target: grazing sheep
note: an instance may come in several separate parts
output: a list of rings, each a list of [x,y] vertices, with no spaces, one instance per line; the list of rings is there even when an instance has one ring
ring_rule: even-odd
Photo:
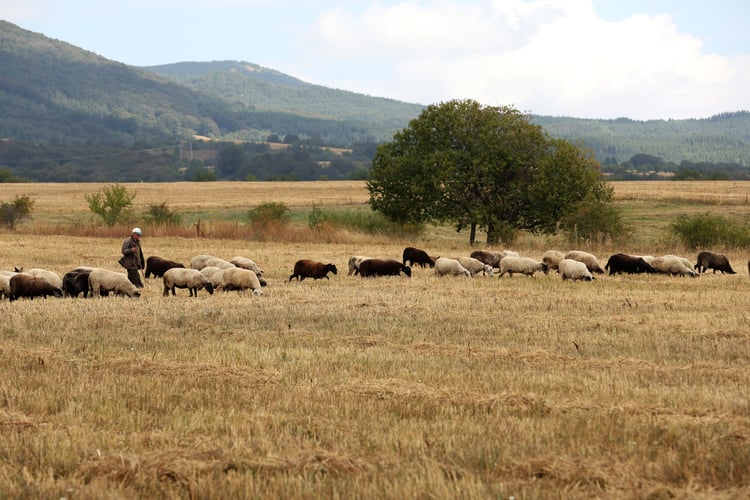
[[[720,253],[709,251],[703,251],[698,254],[696,263],[694,267],[699,273],[703,273],[709,269],[713,269],[715,275],[717,270],[728,274],[737,274],[732,268],[726,255]]]
[[[584,263],[590,272],[595,273],[604,274],[604,271],[600,265],[598,259],[592,254],[586,252],[574,250],[566,253],[564,258],[578,261]]]
[[[88,298],[89,288],[89,278],[90,270],[74,270],[66,273],[63,277],[62,284],[63,291],[65,296],[69,296],[77,298],[80,293],[83,293],[84,298]]]
[[[684,266],[688,268],[693,269],[693,265],[691,261],[687,258],[675,255],[668,254],[663,256],[663,257],[667,257],[674,258],[680,261]]]
[[[202,272],[194,269],[187,269],[173,268],[167,270],[163,276],[163,286],[164,284],[163,296],[168,296],[169,292],[175,297],[175,288],[187,288],[191,297],[197,297],[197,293],[199,289],[204,288],[211,296],[214,292],[214,288],[211,280],[202,274]]]
[[[559,263],[558,270],[561,275],[563,280],[574,280],[591,281],[595,279],[585,263],[571,259],[564,259]]]
[[[20,298],[28,298],[33,300],[34,297],[44,297],[51,296],[62,297],[62,292],[61,288],[55,286],[42,276],[35,276],[25,273],[17,273],[9,279],[9,301],[14,301]]]
[[[403,265],[409,265],[413,268],[418,263],[423,269],[426,265],[431,268],[435,267],[435,260],[431,257],[423,250],[412,247],[407,247],[403,250],[402,259]]]
[[[24,272],[27,274],[45,279],[47,281],[53,286],[62,290],[62,280],[58,274],[52,271],[44,269],[37,268],[33,268]]]
[[[329,279],[327,275],[331,271],[335,276],[337,273],[337,269],[335,265],[331,263],[327,264],[307,259],[302,259],[295,262],[293,272],[290,276],[288,281],[291,282],[292,279],[296,277],[300,282],[306,278],[312,278],[315,280],[324,278]]]
[[[559,266],[560,261],[565,258],[565,253],[555,250],[548,250],[543,253],[542,260],[548,267],[548,269],[557,271]]]
[[[514,257],[520,256],[517,252],[508,250],[498,251],[494,251],[476,250],[471,253],[470,256],[494,268],[500,268],[500,261],[504,258],[509,256]]]
[[[211,266],[218,267],[224,269],[236,267],[234,264],[225,260],[211,255],[202,254],[196,256],[191,259],[190,268],[200,270],[204,267]]]
[[[156,256],[151,256],[146,259],[145,273],[145,278],[149,278],[152,274],[155,277],[161,278],[168,269],[177,268],[186,268],[183,264]]]
[[[10,281],[11,277],[19,273],[14,271],[0,271],[0,298],[6,297],[10,297]]]
[[[491,277],[494,275],[494,268],[491,266],[482,262],[479,260],[472,257],[461,256],[454,259],[458,260],[462,266],[469,270],[472,275],[476,275],[482,273]]]
[[[656,271],[650,264],[645,261],[643,257],[630,255],[622,253],[611,255],[604,269],[609,270],[610,275],[618,274],[624,272],[630,274],[655,273]]]
[[[239,268],[249,269],[256,273],[259,278],[263,274],[263,270],[255,262],[248,258],[240,256],[235,256],[228,261],[235,266]]]
[[[355,255],[350,257],[348,261],[348,276],[359,274],[359,266],[362,261],[372,257],[363,256],[359,255]]]
[[[141,294],[137,287],[130,282],[126,274],[116,272],[101,268],[96,268],[89,273],[89,290],[92,296],[108,296],[110,291],[118,295],[125,295],[132,298],[138,298]]]
[[[234,290],[243,291],[247,289],[251,289],[254,295],[263,295],[260,282],[257,276],[252,270],[234,267],[233,268],[225,269],[223,273],[223,281],[222,288],[226,291]]]
[[[439,257],[435,262],[435,276],[444,276],[448,275],[455,276],[463,276],[470,277],[472,276],[471,272],[462,265],[458,260],[444,257]]]
[[[368,277],[387,276],[400,276],[402,271],[407,277],[411,277],[411,267],[405,265],[401,262],[394,259],[366,259],[361,262],[359,269],[360,276],[364,278]]]
[[[548,271],[548,266],[543,262],[537,261],[533,259],[524,257],[511,257],[509,256],[504,258],[500,262],[500,272],[499,277],[501,278],[504,274],[508,273],[511,279],[514,273],[523,274],[533,277],[536,272],[540,271],[547,275]]]
[[[222,287],[223,283],[223,277],[224,269],[214,266],[207,266],[200,270],[201,274],[203,274],[212,284],[215,291]]]
[[[642,258],[645,262],[653,267],[653,262],[656,257],[649,255],[643,255],[639,256],[635,256]]]
[[[674,255],[665,255],[654,259],[651,266],[658,272],[666,274],[683,276],[688,275],[692,277],[697,276],[697,272],[692,268],[692,265],[685,265],[684,259]]]

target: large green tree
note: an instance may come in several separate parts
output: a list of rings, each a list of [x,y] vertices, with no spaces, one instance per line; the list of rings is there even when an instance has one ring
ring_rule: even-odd
[[[471,228],[470,242],[474,243],[477,228],[486,231],[488,244],[507,238],[515,228],[543,232],[555,232],[582,203],[606,203],[611,201],[611,191],[601,179],[598,164],[591,154],[565,141],[552,138],[520,112],[511,107],[483,106],[472,100],[454,100],[428,107],[404,129],[396,133],[393,140],[379,146],[374,157],[368,186],[371,207],[393,220],[401,222],[452,222],[458,230]]]

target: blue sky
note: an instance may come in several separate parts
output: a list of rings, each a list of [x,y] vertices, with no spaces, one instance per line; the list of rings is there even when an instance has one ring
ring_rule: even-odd
[[[426,105],[452,99],[474,99],[486,105],[510,105],[535,114],[589,118],[627,117],[637,119],[701,118],[728,111],[750,110],[750,3],[746,0],[501,0],[381,1],[239,0],[131,0],[124,2],[81,0],[4,0],[0,5],[0,19],[127,64],[141,66],[187,61],[238,60],[259,64],[316,84]]]

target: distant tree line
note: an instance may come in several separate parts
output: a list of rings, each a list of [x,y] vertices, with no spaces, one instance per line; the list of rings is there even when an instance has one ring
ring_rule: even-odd
[[[641,153],[633,156],[630,160],[619,163],[612,157],[605,158],[602,164],[602,171],[607,174],[611,180],[750,180],[750,168],[741,164],[721,162],[716,163],[708,162],[697,162],[684,160],[679,163],[668,162],[657,156]]]

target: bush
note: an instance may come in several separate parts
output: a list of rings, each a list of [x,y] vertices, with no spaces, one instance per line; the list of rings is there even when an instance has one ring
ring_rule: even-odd
[[[316,230],[330,225],[334,225],[346,228],[350,230],[374,234],[379,234],[395,236],[412,236],[420,234],[424,226],[417,224],[404,224],[391,221],[381,214],[373,211],[349,210],[324,211],[314,206],[308,217],[308,224],[311,229]]]
[[[178,226],[181,222],[181,218],[179,214],[171,210],[167,206],[165,201],[161,205],[150,205],[144,219],[150,224],[156,226]]]
[[[22,196],[18,196],[11,202],[3,202],[0,206],[0,222],[12,231],[14,231],[19,223],[27,219],[31,219],[31,214],[33,210],[34,202],[29,196],[24,195]]]
[[[562,222],[562,226],[568,240],[573,243],[578,243],[582,241],[601,243],[608,240],[615,240],[625,235],[627,230],[619,210],[611,204],[606,202],[592,200],[580,203],[576,210]]]
[[[124,186],[117,184],[112,184],[104,187],[97,192],[92,194],[85,195],[85,198],[89,205],[90,210],[95,214],[100,217],[107,226],[111,227],[120,222],[124,222],[132,216],[133,199],[135,198],[135,193],[131,195]]]
[[[707,213],[700,215],[682,215],[670,226],[671,234],[678,239],[687,247],[691,249],[706,248],[721,246],[732,248],[742,247],[750,245],[750,227],[726,217],[718,215],[712,215]]]
[[[247,217],[252,224],[259,225],[264,225],[272,222],[278,224],[285,225],[289,223],[291,219],[291,210],[284,203],[276,202],[266,202],[247,212]]]

